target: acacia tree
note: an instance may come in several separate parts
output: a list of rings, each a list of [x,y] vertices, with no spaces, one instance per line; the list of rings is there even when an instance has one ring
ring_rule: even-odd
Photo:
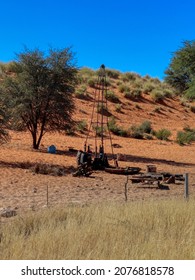
[[[165,72],[166,75],[165,80],[167,82],[178,90],[180,94],[185,94],[189,99],[191,95],[192,99],[194,99],[195,97],[194,88],[195,90],[195,41],[185,41],[180,49],[173,53],[173,58],[172,56],[171,62],[168,68]]]
[[[15,75],[12,77],[8,77],[4,82],[4,90],[8,100],[11,116],[12,124],[15,129],[22,130],[28,129],[32,136],[33,146],[34,149],[38,149],[44,134],[49,131],[54,131],[63,132],[73,124],[72,115],[74,108],[73,96],[74,90],[77,80],[77,69],[74,62],[74,55],[69,47],[62,50],[56,50],[50,49],[47,56],[38,49],[31,51],[27,49],[18,55],[18,59],[15,63]]]

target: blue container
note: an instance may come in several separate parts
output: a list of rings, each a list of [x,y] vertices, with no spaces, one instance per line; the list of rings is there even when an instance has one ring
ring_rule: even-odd
[[[54,145],[50,145],[52,146],[49,146],[47,150],[49,152],[47,153],[55,154],[56,152],[56,147]]]

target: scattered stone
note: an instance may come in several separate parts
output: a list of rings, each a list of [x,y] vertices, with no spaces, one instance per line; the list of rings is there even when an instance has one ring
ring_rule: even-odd
[[[41,207],[45,209],[46,208],[48,208],[48,204],[47,206],[46,204]]]
[[[123,147],[119,144],[115,143],[111,145],[115,148],[121,148]]]
[[[8,208],[1,208],[0,211],[0,216],[2,217],[9,218],[17,215],[16,209],[18,208],[11,209],[13,208],[10,207],[6,207]]]

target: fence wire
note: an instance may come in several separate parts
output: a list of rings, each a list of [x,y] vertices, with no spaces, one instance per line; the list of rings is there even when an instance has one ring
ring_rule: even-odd
[[[191,197],[195,197],[195,173],[190,173],[184,176],[185,180],[183,181],[176,181],[175,184],[166,185],[166,188],[162,189],[158,189],[158,187],[151,185],[144,186],[141,184],[132,184],[130,177],[124,176],[116,178],[115,176],[112,180],[118,180],[118,185],[112,186],[111,182],[108,182],[101,180],[93,186],[79,185],[75,186],[71,192],[65,188],[61,188],[49,185],[47,185],[40,190],[36,188],[29,189],[29,192],[22,193],[22,191],[18,191],[16,195],[7,195],[0,190],[0,207],[1,223],[3,223],[5,219],[1,214],[8,209],[12,209],[19,215],[28,211],[34,211],[49,207],[60,206],[66,206],[72,204],[77,204],[82,205],[86,203],[94,202],[98,203],[102,201],[122,201],[129,202],[134,200],[154,198],[173,198],[173,197],[189,199]]]

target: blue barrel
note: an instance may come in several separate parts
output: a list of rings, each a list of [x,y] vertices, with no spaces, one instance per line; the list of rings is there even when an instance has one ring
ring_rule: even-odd
[[[55,154],[56,152],[56,147],[54,145],[50,145],[52,146],[49,146],[47,150],[49,152],[47,153]]]

